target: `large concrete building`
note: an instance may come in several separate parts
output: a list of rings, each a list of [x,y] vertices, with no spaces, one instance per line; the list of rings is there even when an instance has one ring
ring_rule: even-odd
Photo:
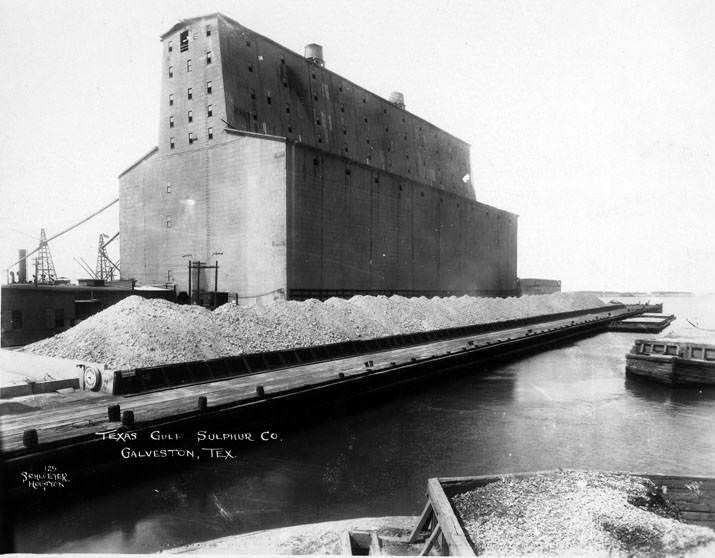
[[[467,293],[501,295],[516,292],[517,215],[477,202],[471,182],[469,145],[405,110],[400,94],[385,100],[324,68],[321,46],[309,44],[303,57],[221,15],[215,14],[182,21],[166,32],[162,37],[162,88],[158,146],[120,175],[121,277],[147,284],[175,283],[179,291],[189,290],[188,259],[219,263],[218,289],[251,298],[276,291],[290,298],[342,296],[354,294],[446,295]],[[201,277],[202,287],[213,288],[213,271]]]

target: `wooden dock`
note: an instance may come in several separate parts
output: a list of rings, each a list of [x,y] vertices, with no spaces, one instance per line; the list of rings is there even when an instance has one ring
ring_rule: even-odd
[[[251,424],[264,425],[282,416],[289,417],[298,409],[333,405],[338,401],[413,381],[448,370],[536,349],[571,338],[604,331],[615,317],[631,315],[643,311],[643,307],[604,307],[579,316],[412,346],[403,347],[350,357],[245,374],[231,379],[199,383],[137,394],[120,396],[99,392],[78,392],[59,401],[54,407],[1,416],[2,456],[10,472],[57,462],[69,464],[82,460],[106,459],[109,453],[116,459],[116,442],[103,439],[111,432],[137,432],[141,437],[157,427],[165,430],[194,427],[219,420],[236,428]]]

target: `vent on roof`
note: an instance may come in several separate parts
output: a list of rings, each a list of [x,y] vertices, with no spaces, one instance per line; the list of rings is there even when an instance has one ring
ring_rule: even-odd
[[[314,63],[324,68],[325,64],[323,54],[323,47],[318,44],[312,43],[305,46],[304,54],[305,58]]]
[[[405,109],[405,101],[403,92],[393,91],[395,92],[391,92],[388,98],[389,102],[390,102],[399,108]]]

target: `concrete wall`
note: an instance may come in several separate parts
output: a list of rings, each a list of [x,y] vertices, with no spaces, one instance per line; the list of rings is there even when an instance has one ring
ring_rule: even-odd
[[[210,178],[208,238],[210,252],[224,252],[219,257],[219,289],[235,293],[240,297],[252,298],[286,288],[286,148],[285,141],[234,136],[230,142],[210,150]]]
[[[219,262],[218,290],[252,295],[285,288],[285,142],[242,136],[230,136],[223,132],[222,140],[208,148],[165,154],[156,154],[127,172],[120,179],[120,229],[122,240],[120,251],[122,279],[136,279],[142,284],[175,283],[179,291],[188,291],[188,261]],[[204,289],[213,290],[213,270],[202,272],[200,283]]]
[[[294,143],[289,147],[288,166],[289,231],[288,236],[288,286],[292,296],[327,296],[331,294],[372,293],[435,294],[464,293],[507,294],[516,290],[516,247],[517,217],[513,214],[350,161]]]

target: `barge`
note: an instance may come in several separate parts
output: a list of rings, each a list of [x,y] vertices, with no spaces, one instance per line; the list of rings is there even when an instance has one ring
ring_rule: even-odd
[[[608,327],[610,331],[645,333],[659,333],[669,326],[675,319],[674,314],[650,313],[645,313],[636,317],[615,321]]]
[[[642,378],[673,386],[700,386],[715,385],[715,339],[702,340],[687,338],[663,338],[640,339],[636,340],[632,349],[626,356],[626,375]]]
[[[443,555],[476,556],[475,544],[466,531],[465,522],[455,507],[455,497],[497,482],[507,483],[524,480],[530,481],[559,474],[607,475],[612,478],[633,479],[649,481],[653,498],[669,509],[670,514],[677,517],[680,522],[713,529],[715,525],[715,478],[679,476],[644,473],[591,473],[583,471],[559,470],[553,471],[529,472],[512,474],[428,479],[427,487],[427,504],[406,543],[413,544],[424,540],[420,555],[426,555],[437,550]],[[711,542],[707,549],[715,549],[715,543]],[[642,509],[649,509],[648,505],[641,502]],[[564,556],[572,551],[566,550]]]

